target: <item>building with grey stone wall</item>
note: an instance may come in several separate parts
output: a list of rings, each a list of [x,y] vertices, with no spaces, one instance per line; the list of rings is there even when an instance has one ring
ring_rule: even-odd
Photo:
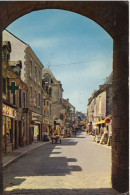
[[[20,61],[10,61],[10,53],[12,52],[11,45],[9,41],[3,41],[2,53],[3,59],[3,64],[2,62],[3,68],[3,117],[2,115],[3,121],[3,134],[2,149],[6,154],[14,149],[15,149],[28,143],[29,138],[29,134],[28,132],[29,126],[28,121],[29,115],[24,112],[24,110],[27,106],[28,88],[26,84],[21,80],[21,76],[22,62]]]
[[[27,102],[28,106],[25,111],[29,113],[29,143],[31,143],[34,139],[41,140],[42,134],[42,108],[42,72],[43,66],[42,64],[34,52],[29,45],[24,42],[14,35],[5,29],[3,32],[3,40],[6,41],[6,40],[10,41],[12,47],[12,51],[10,56],[10,60],[12,61],[16,61],[21,60],[22,64],[21,74],[21,78],[23,81],[28,87],[29,92],[28,95],[27,99],[28,103]]]
[[[107,79],[106,77],[106,82],[102,85],[99,86],[99,90],[93,92],[92,96],[88,99],[87,116],[89,129],[91,132],[94,128],[95,130],[96,125],[100,125],[99,127],[103,126],[104,128],[105,120],[108,117],[112,118],[112,72],[111,74]]]
[[[56,79],[50,69],[51,68],[44,68],[42,72],[43,78],[45,78],[45,75],[49,74],[51,78],[51,84],[50,82],[51,88],[51,94],[52,100],[51,109],[51,113],[53,120],[58,119],[60,119],[60,115],[62,107],[63,91],[62,85],[60,81],[56,80]]]

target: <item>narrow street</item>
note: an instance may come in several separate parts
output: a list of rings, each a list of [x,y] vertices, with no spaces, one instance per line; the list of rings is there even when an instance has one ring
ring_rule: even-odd
[[[78,195],[76,194],[83,195],[104,195],[114,195],[119,194],[115,190],[111,189],[110,176],[111,178],[111,151],[110,147],[109,147],[94,143],[92,140],[92,136],[86,136],[84,132],[79,132],[76,137],[72,137],[68,138],[62,140],[62,143],[55,144],[49,143],[34,150],[28,153],[4,170],[4,182],[5,194],[26,194],[35,195],[39,194],[50,195]]]

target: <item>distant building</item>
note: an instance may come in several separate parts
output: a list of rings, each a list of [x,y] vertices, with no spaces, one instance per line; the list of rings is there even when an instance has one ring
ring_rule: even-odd
[[[63,90],[61,82],[57,80],[56,79],[50,69],[51,68],[44,68],[42,72],[42,77],[44,81],[45,82],[47,82],[43,85],[47,85],[49,91],[50,89],[51,93],[52,102],[51,105],[51,115],[54,121],[55,120],[60,119],[60,113],[62,108]],[[48,78],[48,82],[47,80]]]
[[[54,122],[52,114],[52,105],[53,101],[52,94],[52,85],[53,81],[52,78],[52,74],[49,73],[49,71],[47,72],[45,67],[42,71],[42,80],[43,96],[43,118],[44,132],[47,132],[49,135],[49,132],[52,128],[54,124]]]
[[[69,102],[69,98],[65,99],[63,99],[62,108],[62,110],[61,117],[62,115],[64,120],[65,118],[64,122],[64,125],[67,126],[72,127],[75,123],[75,107]]]
[[[89,131],[91,133],[93,129],[97,128],[100,135],[101,131],[101,128],[107,127],[108,131],[109,131],[110,128],[109,125],[106,124],[105,119],[108,118],[112,119],[112,72],[111,74],[107,79],[106,77],[106,82],[102,85],[99,86],[99,90],[93,92],[92,96],[88,99],[87,117],[88,121]]]

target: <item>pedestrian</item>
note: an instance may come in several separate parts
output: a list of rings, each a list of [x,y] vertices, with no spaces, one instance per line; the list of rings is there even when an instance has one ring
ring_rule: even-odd
[[[75,138],[76,136],[76,127],[73,132],[74,132]]]

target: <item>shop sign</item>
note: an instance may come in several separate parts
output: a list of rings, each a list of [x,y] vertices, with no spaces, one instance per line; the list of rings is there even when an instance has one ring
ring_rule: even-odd
[[[32,105],[36,105],[36,103],[35,98],[30,98],[30,104]]]
[[[32,120],[37,121],[42,121],[42,116],[36,113],[32,113]]]
[[[30,122],[30,125],[35,125],[35,123],[32,119]]]
[[[106,118],[105,121],[105,123],[109,124],[111,120],[110,118]]]
[[[3,105],[3,111],[2,112],[4,116],[9,116],[7,117],[15,118],[16,116],[16,110],[4,104]]]
[[[49,106],[44,106],[44,110],[48,111],[49,110]]]
[[[11,86],[8,86],[8,90],[11,90],[11,94],[15,94],[15,91],[18,90],[19,90],[19,86],[17,86],[16,87],[15,82],[11,82]]]
[[[29,112],[29,108],[23,108],[23,113],[28,113]]]

